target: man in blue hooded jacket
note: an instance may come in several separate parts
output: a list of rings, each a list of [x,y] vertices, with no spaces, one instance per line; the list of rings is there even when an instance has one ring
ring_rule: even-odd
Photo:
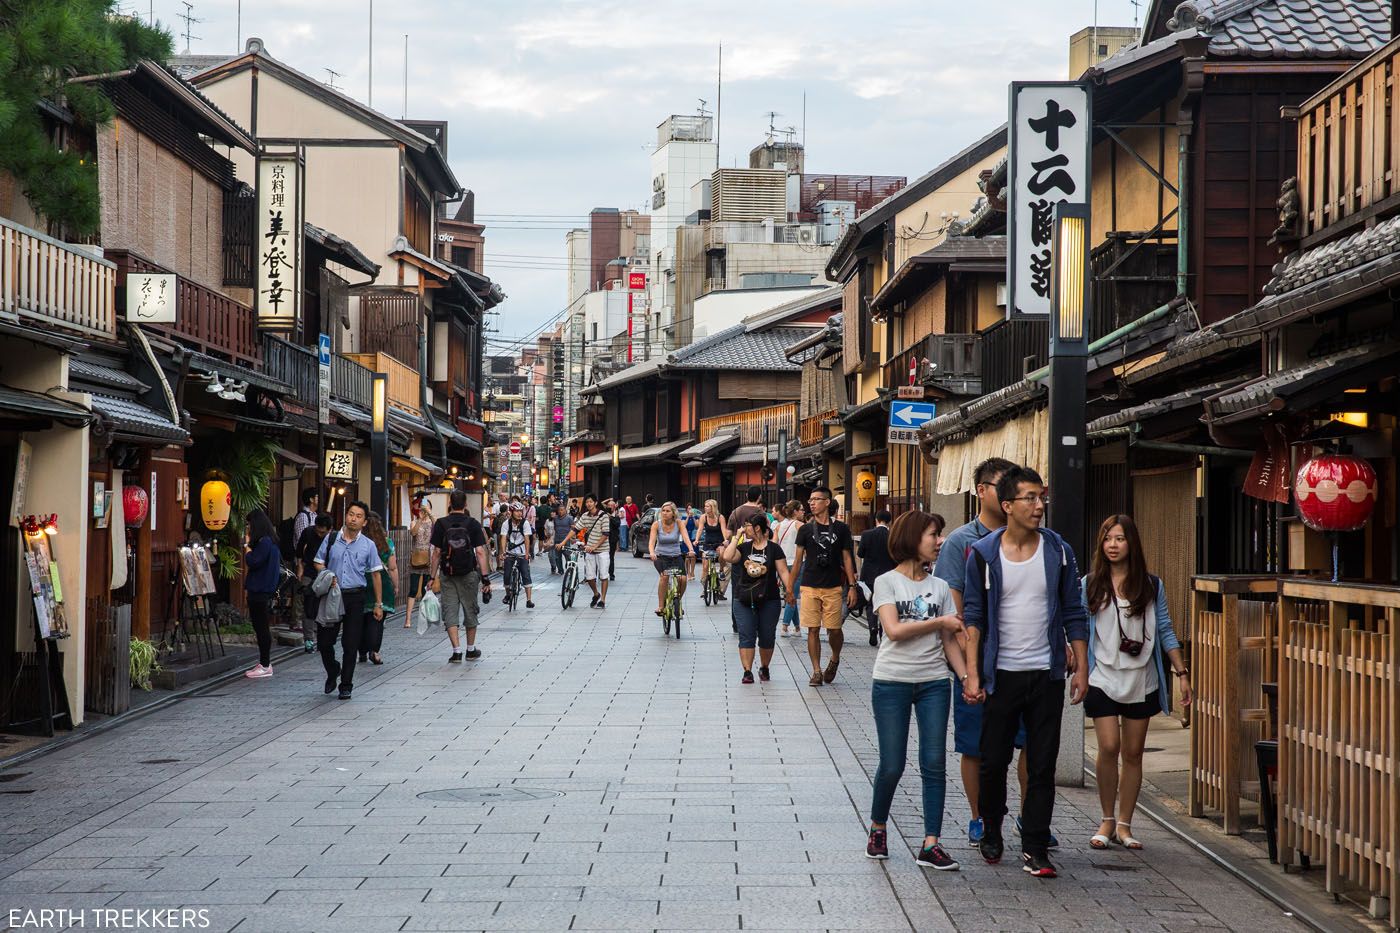
[[[1006,779],[1018,726],[1025,722],[1028,781],[1022,808],[1023,870],[1038,878],[1054,878],[1057,871],[1047,856],[1054,799],[1054,780],[1066,679],[1066,641],[1070,643],[1076,663],[1070,686],[1071,703],[1080,703],[1087,691],[1087,618],[1080,596],[1079,574],[1073,552],[1059,534],[1041,527],[1047,501],[1042,478],[1032,469],[1020,467],[1007,471],[997,483],[997,494],[1008,523],[975,543],[967,561],[963,593],[963,608],[970,657],[980,658],[963,683],[967,702],[984,702],[979,793],[985,831],[979,850],[989,865],[999,863],[1003,853],[1002,821],[1006,813]]]

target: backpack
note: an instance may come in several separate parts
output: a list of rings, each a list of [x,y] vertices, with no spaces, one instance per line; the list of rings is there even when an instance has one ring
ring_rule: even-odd
[[[444,529],[444,543],[442,565],[447,576],[465,576],[476,569],[475,549],[471,540],[469,519],[464,516],[459,520],[449,522]]]
[[[290,561],[295,559],[296,546],[298,543],[295,539],[295,525],[297,514],[282,519],[278,526],[279,549],[284,560]]]
[[[518,524],[514,523],[507,520],[504,530],[508,549],[513,549],[517,547],[522,547],[525,545],[526,537],[525,531],[526,523],[524,519]]]

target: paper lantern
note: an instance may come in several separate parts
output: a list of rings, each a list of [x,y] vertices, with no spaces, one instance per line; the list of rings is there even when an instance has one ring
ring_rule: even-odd
[[[874,474],[868,471],[861,471],[856,478],[856,491],[859,501],[866,504],[874,500],[876,488],[876,478]]]
[[[144,487],[137,485],[128,485],[123,488],[123,500],[124,518],[126,526],[130,528],[139,528],[145,521],[149,512],[149,497]]]
[[[223,529],[227,524],[231,510],[231,491],[228,484],[220,480],[211,480],[202,485],[200,499],[201,520],[208,529],[216,531]]]
[[[1309,460],[1298,470],[1295,481],[1295,497],[1299,514],[1305,526],[1316,531],[1353,531],[1362,528],[1370,518],[1377,499],[1377,478],[1372,466],[1365,460],[1351,455],[1325,454]]]

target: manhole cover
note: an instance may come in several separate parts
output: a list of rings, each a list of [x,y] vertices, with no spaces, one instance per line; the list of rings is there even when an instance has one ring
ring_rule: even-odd
[[[172,758],[159,758],[155,759],[143,760],[138,763],[146,765],[154,765],[172,763],[176,763],[180,761],[180,759]]]
[[[555,798],[564,796],[563,792],[555,790],[536,788],[494,787],[492,788],[457,788],[423,792],[416,796],[420,799],[452,804],[504,803],[534,801]]]

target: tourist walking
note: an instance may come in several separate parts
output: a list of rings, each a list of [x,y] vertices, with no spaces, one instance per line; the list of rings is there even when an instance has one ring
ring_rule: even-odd
[[[888,549],[891,515],[888,510],[880,510],[875,513],[876,526],[861,535],[856,554],[860,559],[859,581],[868,593],[873,594],[874,581],[880,576],[894,568],[896,562],[892,560]],[[880,629],[872,606],[868,606],[866,614],[869,631],[869,643],[873,648],[878,642]],[[940,519],[940,532],[943,525]]]
[[[584,544],[584,551],[582,557],[583,577],[592,592],[591,608],[605,608],[608,585],[607,567],[608,563],[607,551],[610,534],[610,517],[599,508],[598,499],[589,493],[584,500],[584,513],[577,521],[580,537]]]
[[[619,546],[624,552],[628,549],[630,542],[630,535],[629,531],[631,523],[625,505],[617,502],[615,511],[619,533]]]
[[[842,606],[843,583],[846,587],[846,605],[854,607],[858,594],[854,588],[857,582],[852,551],[852,538],[848,525],[830,517],[833,495],[829,487],[819,486],[812,490],[808,502],[812,517],[798,532],[793,572],[801,581],[799,621],[807,633],[809,658],[813,669],[808,685],[815,686],[834,681],[838,668],[843,639],[844,612]],[[831,658],[824,671],[821,665],[820,631],[827,630]],[[798,594],[788,593],[788,605],[797,604]]]
[[[759,680],[770,681],[769,667],[775,646],[777,625],[782,606],[780,587],[791,588],[786,558],[781,548],[772,540],[770,526],[766,516],[760,513],[752,516],[726,546],[719,556],[734,567],[732,574],[734,581],[732,610],[738,622],[739,654],[742,668],[741,683],[754,684],[752,668],[757,647],[759,663]]]
[[[380,515],[376,512],[370,511],[363,533],[375,544],[383,567],[379,573],[381,581],[381,591],[380,608],[384,611],[377,617],[367,616],[364,629],[365,634],[358,660],[362,664],[367,660],[376,665],[383,665],[381,653],[384,634],[384,621],[396,608],[396,580],[398,575],[394,541],[389,537]]]
[[[615,556],[618,549],[618,543],[620,532],[620,510],[617,501],[610,498],[605,502],[604,507],[609,516],[610,522],[609,526],[610,532],[608,552],[608,577],[610,581],[615,580]]]
[[[1087,625],[1075,557],[1060,535],[1041,526],[1047,501],[1041,476],[1029,467],[1016,467],[1006,472],[997,483],[998,499],[1007,518],[1005,526],[974,543],[965,571],[963,612],[968,634],[967,657],[981,658],[981,668],[969,670],[964,682],[965,700],[984,704],[979,792],[985,831],[979,850],[989,865],[999,863],[1003,853],[1002,823],[1006,812],[1006,776],[1017,731],[1024,722],[1027,786],[1022,809],[1021,844],[1024,870],[1038,878],[1055,878],[1057,870],[1047,857],[1054,800],[1054,778],[1067,669],[1065,645],[1069,641],[1076,663],[1070,686],[1071,703],[1081,703],[1087,690]]]
[[[796,550],[796,540],[798,532],[804,523],[805,513],[804,506],[797,500],[791,500],[778,508],[782,516],[774,531],[774,540],[783,550],[789,573],[789,590],[795,598],[800,598],[800,581],[796,575],[792,573]],[[790,602],[785,600],[781,618],[781,635],[786,638],[799,632],[796,601]]]
[[[668,581],[665,573],[669,570],[684,570],[684,555],[693,552],[694,546],[683,524],[679,518],[675,504],[668,501],[661,506],[657,519],[651,525],[648,544],[648,555],[659,576],[657,591],[658,601],[655,615],[662,616]],[[686,589],[686,580],[683,572],[678,581],[677,600],[682,599]]]
[[[300,507],[293,521],[292,532],[292,538],[293,546],[300,541],[302,536],[306,530],[314,525],[318,515],[319,501],[319,491],[313,487],[307,487],[300,492]]]
[[[526,608],[534,608],[533,589],[530,565],[534,555],[534,540],[533,529],[525,514],[525,505],[519,501],[511,503],[509,515],[499,531],[499,551],[503,556],[503,577],[513,573],[516,579],[517,586],[523,586],[526,596]]]
[[[1143,757],[1150,718],[1169,707],[1163,657],[1168,658],[1181,686],[1183,706],[1192,700],[1189,673],[1169,615],[1165,591],[1159,578],[1148,573],[1137,526],[1131,516],[1117,513],[1105,519],[1098,532],[1090,573],[1083,580],[1084,606],[1090,618],[1088,634],[1088,689],[1084,700],[1085,712],[1093,721],[1097,742],[1096,776],[1103,815],[1098,831],[1091,837],[1090,847],[1105,850],[1111,841],[1133,850],[1143,846],[1130,832],[1143,777]]]
[[[362,533],[369,514],[368,505],[356,499],[346,506],[344,524],[340,532],[326,536],[317,552],[315,563],[317,570],[331,570],[334,585],[339,587],[343,610],[340,621],[319,625],[317,641],[327,676],[324,693],[334,691],[339,677],[339,699],[348,700],[352,697],[354,668],[363,638],[366,616],[382,621],[383,615],[380,571],[384,568],[374,543]],[[337,637],[341,641],[342,657],[339,663],[334,659]]]
[[[947,583],[925,569],[937,558],[944,520],[919,510],[902,513],[887,531],[888,553],[897,566],[875,578],[872,599],[875,615],[884,632],[872,670],[871,699],[879,747],[879,762],[874,781],[866,856],[877,859],[888,858],[886,825],[894,796],[905,768],[911,712],[917,720],[924,837],[916,863],[946,872],[960,867],[941,844],[946,788],[946,738],[953,691],[953,675],[964,676],[967,664],[956,636],[963,630]]]
[[[1005,516],[997,497],[997,483],[1002,476],[1017,465],[1003,458],[989,458],[977,465],[973,471],[974,490],[978,503],[978,512],[971,521],[953,530],[945,539],[934,568],[934,574],[947,583],[952,593],[957,611],[961,614],[967,560],[973,544],[1005,525]],[[960,776],[971,813],[967,831],[969,845],[975,848],[980,845],[984,832],[984,822],[981,816],[979,790],[981,755],[980,749],[983,706],[965,701],[962,690],[955,690],[953,698],[954,749],[960,760]],[[1018,776],[1023,802],[1026,794],[1026,758],[1023,751],[1018,757]],[[1024,728],[1020,728],[1014,740],[1016,749],[1024,749]],[[960,632],[959,643],[968,658],[966,634]],[[1050,848],[1057,848],[1058,842],[1052,834]]]
[[[410,628],[414,625],[413,614],[415,601],[421,599],[427,591],[431,566],[431,537],[434,521],[430,505],[426,498],[419,498],[414,507],[414,518],[408,530],[410,551],[410,575],[407,595],[404,628]]]
[[[564,548],[572,536],[575,521],[562,502],[556,505],[551,523],[551,541],[549,555],[552,573],[563,573],[564,567]]]
[[[244,562],[246,566],[245,590],[250,619],[255,633],[259,658],[257,664],[244,675],[254,679],[271,677],[273,673],[270,658],[272,640],[271,629],[271,604],[281,579],[281,555],[276,528],[268,515],[260,509],[247,515],[244,549]]]
[[[430,570],[433,591],[439,595],[442,620],[452,648],[448,663],[462,663],[463,653],[458,631],[459,617],[465,633],[466,659],[477,660],[482,656],[476,644],[480,600],[484,592],[489,599],[490,581],[485,577],[486,560],[486,534],[480,523],[466,512],[466,492],[455,489],[449,496],[449,513],[435,521],[430,540],[433,549]]]
[[[332,531],[333,521],[329,514],[321,513],[316,516],[313,524],[302,532],[297,541],[294,556],[295,571],[302,585],[303,595],[302,607],[303,613],[302,627],[305,653],[316,651],[316,622],[320,599],[313,588],[316,575],[314,565],[315,555],[323,540]]]

